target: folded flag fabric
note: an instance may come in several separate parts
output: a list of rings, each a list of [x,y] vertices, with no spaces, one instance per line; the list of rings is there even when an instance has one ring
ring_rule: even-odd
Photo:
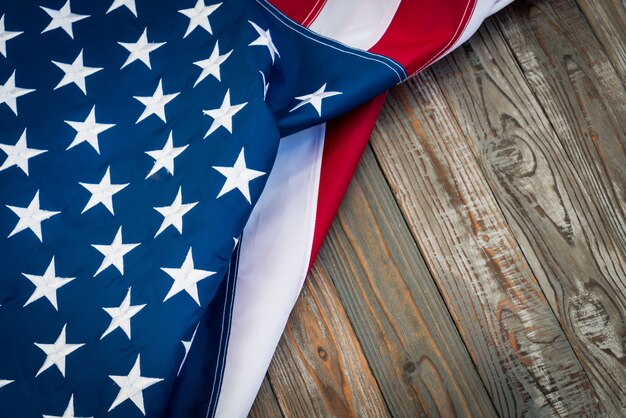
[[[332,221],[382,106],[384,94],[338,118],[282,140],[274,167],[264,191],[254,210],[245,230],[231,320],[228,349],[217,411],[218,417],[245,416],[254,400],[307,272]],[[374,50],[400,60],[402,56],[413,58],[404,65],[411,73],[446,55],[470,37],[484,19],[508,4],[511,0],[470,2],[394,1],[358,0],[290,2],[286,0],[274,0],[275,4],[289,13],[291,17],[320,33],[355,47]],[[402,47],[390,41],[398,33],[402,33]],[[388,52],[395,45],[395,53]]]
[[[356,153],[338,139],[335,152],[353,162],[334,169],[340,188],[322,199],[323,175],[334,170],[323,161],[333,154],[324,142],[334,130],[321,124],[373,98],[450,50],[497,6],[495,1],[389,2],[375,24],[355,36],[334,29],[338,19],[358,3],[276,2],[293,20],[265,0],[118,0],[95,2],[88,0],[0,0],[0,156],[0,337],[0,417],[242,416],[247,413],[314,251],[313,242],[320,242],[328,222],[315,223],[321,207],[329,220],[350,176],[367,132],[377,111],[345,121],[358,131]],[[443,17],[440,31],[411,28],[424,13]],[[374,2],[366,1],[353,10],[361,21],[371,18]],[[260,359],[249,353],[255,343],[263,347]],[[262,272],[280,266],[274,282]],[[268,307],[268,295],[276,300],[276,307]],[[250,315],[267,308],[268,316]]]

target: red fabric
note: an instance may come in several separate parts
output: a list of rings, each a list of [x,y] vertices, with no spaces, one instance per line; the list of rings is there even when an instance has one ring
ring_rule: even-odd
[[[463,32],[474,10],[477,0],[402,0],[397,12],[384,35],[369,51],[392,58],[403,66],[409,74],[419,71],[429,65],[447,52]],[[383,94],[343,116],[327,123],[320,177],[313,244],[309,267],[312,265],[333,220],[357,166],[387,95]],[[310,26],[325,4],[327,0],[271,0],[273,4],[289,17],[305,26]]]
[[[309,269],[313,263],[334,218],[357,166],[385,100],[386,94],[382,94],[340,118],[327,122],[320,177],[314,237]]]
[[[476,0],[403,0],[400,5],[387,31],[377,44],[372,47],[370,51],[393,59],[402,65],[409,75],[424,68],[433,62],[447,51],[461,35],[471,16],[476,5]]]
[[[296,22],[308,27],[315,19],[325,4],[327,0],[270,0],[273,5],[279,9],[283,13]]]
[[[461,35],[471,16],[477,0],[449,0],[443,1],[417,0],[403,0],[386,33],[370,51],[390,57],[403,65],[409,75],[429,65],[446,52]],[[386,95],[382,95],[339,118],[327,123],[320,178],[313,246],[309,267],[311,267],[334,218],[363,152],[381,109]]]

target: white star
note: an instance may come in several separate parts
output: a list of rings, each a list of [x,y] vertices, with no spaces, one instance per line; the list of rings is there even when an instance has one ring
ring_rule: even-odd
[[[100,153],[99,148],[98,135],[116,125],[114,124],[107,124],[97,123],[95,115],[95,106],[94,106],[87,117],[83,122],[73,121],[64,121],[69,125],[77,132],[75,137],[67,149],[68,150],[81,143],[86,142],[93,147],[98,154]]]
[[[55,90],[63,86],[73,83],[80,88],[82,92],[86,95],[86,87],[85,78],[103,69],[102,68],[92,67],[87,67],[83,65],[83,50],[81,50],[79,54],[72,64],[63,63],[51,61],[65,73],[62,79],[55,88]]]
[[[173,296],[183,291],[185,291],[200,306],[197,283],[202,280],[215,274],[215,272],[196,269],[195,270],[192,253],[192,249],[190,248],[184,261],[180,268],[160,268],[174,280],[170,289],[163,301],[164,302]]]
[[[212,34],[212,29],[209,21],[209,17],[222,3],[206,6],[203,0],[197,0],[195,7],[187,9],[179,10],[180,13],[188,17],[190,20],[187,30],[183,38],[187,37],[195,28],[199,26],[205,29],[210,34]]]
[[[174,159],[182,153],[188,146],[188,144],[181,147],[173,147],[173,140],[172,133],[171,131],[163,149],[160,150],[146,151],[146,153],[155,160],[154,165],[146,177],[147,178],[158,172],[161,168],[165,168],[167,172],[173,175],[174,173]]]
[[[247,104],[247,102],[236,105],[231,105],[230,100],[230,93],[228,88],[220,108],[209,110],[203,110],[203,114],[212,117],[214,121],[205,135],[204,138],[208,137],[212,133],[220,127],[223,127],[227,129],[229,133],[232,133],[232,117],[238,112]]]
[[[43,153],[47,152],[47,150],[42,150],[30,148],[27,147],[26,130],[25,129],[15,145],[0,144],[0,149],[6,153],[7,157],[0,167],[0,172],[13,166],[19,167],[27,176],[29,175],[28,164],[28,160]]]
[[[92,246],[104,255],[103,262],[97,271],[94,276],[97,275],[108,267],[113,265],[123,276],[124,270],[123,257],[129,252],[139,245],[139,243],[130,243],[124,244],[122,241],[122,227],[120,227],[117,232],[115,237],[112,243],[108,245],[102,245],[92,244]]]
[[[40,210],[39,189],[32,200],[26,208],[23,208],[5,205],[19,217],[19,219],[15,227],[8,237],[10,237],[26,229],[30,229],[42,243],[42,236],[41,223],[51,217],[60,213],[57,211]]]
[[[14,380],[10,380],[0,379],[0,388],[4,387],[13,382],[14,382]]]
[[[32,92],[36,89],[27,89],[16,87],[15,82],[15,70],[8,79],[4,85],[0,85],[0,104],[5,103],[13,112],[17,117],[17,98]]]
[[[200,75],[194,85],[194,87],[203,80],[209,75],[213,76],[219,81],[221,81],[220,69],[220,65],[226,61],[233,51],[232,50],[223,55],[220,55],[218,42],[217,40],[215,46],[209,58],[201,61],[194,62],[194,64],[203,69]]]
[[[133,13],[134,16],[137,17],[137,13],[135,0],[113,0],[113,1],[110,7],[107,12],[107,14],[118,8],[124,6]]]
[[[117,42],[122,46],[129,51],[129,56],[121,68],[125,67],[136,60],[140,60],[151,70],[150,53],[165,44],[165,42],[160,43],[148,42],[147,37],[147,27],[144,31],[136,43],[131,43]]]
[[[44,33],[58,28],[62,28],[73,40],[73,33],[72,24],[90,16],[88,15],[81,15],[72,13],[70,7],[70,0],[68,0],[61,9],[57,10],[40,6],[51,18],[51,20],[47,27],[40,33]]]
[[[111,321],[108,327],[102,335],[101,339],[118,328],[122,329],[129,339],[131,339],[131,318],[144,308],[147,304],[137,305],[131,305],[131,289],[129,288],[126,296],[119,307],[102,308],[111,316]]]
[[[47,298],[56,310],[58,310],[57,299],[57,290],[75,279],[76,278],[64,278],[56,276],[55,267],[55,258],[53,257],[43,276],[22,273],[25,277],[33,283],[36,287],[31,295],[24,305],[25,306],[43,297]]]
[[[327,85],[326,82],[323,86],[313,93],[306,95],[296,97],[296,99],[302,101],[289,111],[291,112],[307,104],[311,104],[315,109],[320,117],[321,117],[322,100],[326,98],[342,94],[341,92],[336,92],[332,91],[328,92],[325,91]]]
[[[170,225],[174,226],[180,234],[182,234],[183,224],[182,220],[183,216],[193,208],[198,202],[182,204],[182,187],[179,187],[178,193],[170,206],[160,207],[153,208],[160,213],[164,218],[164,219],[159,229],[155,235],[155,238]]]
[[[74,412],[74,395],[72,394],[69,401],[67,406],[62,416],[43,415],[43,418],[78,418],[80,417],[75,417]],[[85,418],[87,417],[82,417]]]
[[[118,376],[110,375],[109,377],[120,387],[120,391],[109,409],[109,412],[126,400],[130,399],[139,409],[145,416],[145,412],[143,396],[143,390],[163,380],[160,378],[152,378],[141,376],[140,355],[138,355],[136,361],[133,366],[128,375],[124,376]]]
[[[273,64],[275,60],[275,56],[281,57],[275,46],[272,40],[271,35],[269,30],[265,31],[255,23],[251,21],[248,21],[255,29],[259,36],[258,38],[249,44],[249,46],[263,46],[267,47],[271,57],[272,63]]]
[[[142,103],[146,107],[138,119],[136,123],[138,123],[154,113],[158,117],[164,122],[166,122],[165,109],[165,105],[174,99],[180,93],[163,94],[162,83],[161,79],[153,95],[151,96],[134,96],[134,98]]]
[[[84,343],[76,344],[66,344],[66,326],[65,324],[60,334],[55,343],[51,344],[33,343],[46,354],[46,358],[43,364],[35,376],[39,376],[43,372],[52,366],[55,365],[65,378],[65,357],[84,345]]]
[[[108,209],[110,213],[114,215],[114,211],[112,197],[129,185],[129,183],[123,184],[112,184],[110,177],[110,167],[108,167],[104,175],[98,184],[78,183],[85,188],[91,193],[91,197],[85,206],[81,214],[98,204],[101,203]]]
[[[5,15],[0,16],[0,54],[6,57],[7,56],[6,45],[7,41],[12,39],[18,36],[24,32],[18,31],[9,31],[5,30],[5,26],[4,19]]]
[[[196,327],[190,340],[188,341],[180,340],[183,345],[185,352],[183,359],[180,364],[179,369],[177,373],[177,377],[179,375],[185,362],[187,358],[191,347],[195,338],[197,330],[198,330],[200,323],[198,323]]]
[[[236,161],[232,167],[224,167],[214,166],[212,167],[226,177],[225,183],[219,193],[217,197],[218,198],[231,191],[237,189],[241,192],[248,202],[251,203],[249,187],[249,182],[266,174],[265,172],[249,169],[246,166],[244,151],[244,149],[242,148]]]

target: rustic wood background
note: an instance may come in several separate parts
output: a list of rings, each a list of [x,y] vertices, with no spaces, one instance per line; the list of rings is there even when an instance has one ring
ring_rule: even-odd
[[[626,3],[622,0],[520,0],[488,20],[467,44],[419,75],[392,90],[349,191],[295,309],[251,413],[252,417],[324,417],[328,416],[411,417],[626,416]]]

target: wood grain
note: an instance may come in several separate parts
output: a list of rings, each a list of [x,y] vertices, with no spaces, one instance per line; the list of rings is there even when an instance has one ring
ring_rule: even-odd
[[[249,414],[249,418],[281,418],[283,415],[280,409],[278,402],[269,382],[267,376],[263,381],[251,410]]]
[[[608,411],[615,416],[626,416],[626,210],[625,203],[626,183],[626,93],[617,75],[573,1],[557,0],[550,2],[524,1],[497,16],[494,25],[488,22],[471,45],[448,60],[450,72],[439,77],[441,85],[457,77],[446,87],[448,99],[468,136],[475,142],[476,153],[538,278],[571,343]],[[455,93],[461,84],[470,93],[459,98]],[[502,33],[514,57],[502,41]]]
[[[496,415],[488,395],[415,243],[403,219],[369,147],[365,153],[316,264],[325,269],[331,277],[370,366],[373,371],[391,413],[397,417],[421,416],[438,417],[491,417]]]
[[[607,54],[613,63],[623,82],[626,80],[626,3],[622,0],[577,0],[578,3],[591,27],[600,41]]]
[[[577,171],[565,153],[542,109],[528,88],[493,26],[488,24],[469,45],[446,59],[445,64],[434,68],[439,83],[473,147],[475,154],[520,245],[553,309],[557,314],[569,340],[587,368],[588,356],[599,357],[600,363],[590,362],[596,373],[589,374],[599,394],[606,394],[603,378],[598,379],[597,372],[610,376],[609,371],[621,373],[618,359],[612,353],[594,349],[597,344],[612,344],[614,349],[619,346],[623,311],[619,298],[605,291],[610,289],[602,270],[603,261],[596,259],[589,247],[589,235],[596,243],[605,241],[604,236],[594,237],[593,225],[602,219],[593,219],[594,212],[583,209],[578,201],[585,192],[577,178]],[[455,94],[461,86],[468,92],[464,95]],[[608,409],[616,413],[615,407],[605,403]]]
[[[307,284],[305,300],[299,303],[253,413],[257,416],[474,416],[478,417],[565,416],[626,416],[626,87],[626,3],[622,0],[519,0],[487,22],[481,31],[456,53],[392,92],[357,174]]]
[[[592,210],[598,211],[605,220],[604,224],[622,253],[626,253],[626,140],[626,91],[618,76],[573,0],[557,0],[549,2],[525,0],[497,15],[495,21],[504,36],[521,68],[530,87],[549,119],[568,157],[576,167],[583,187],[594,202]]]
[[[388,413],[385,403],[335,292],[322,266],[316,264],[305,285],[273,359],[268,372],[274,393],[285,416],[292,417],[324,417],[328,416],[345,417],[386,417]]]
[[[586,416],[598,414],[601,410],[591,385],[513,237],[469,147],[445,102],[444,97],[429,73],[423,73],[393,90],[382,113],[372,138],[372,144],[378,159],[442,294],[453,316],[498,412],[503,416]]]

